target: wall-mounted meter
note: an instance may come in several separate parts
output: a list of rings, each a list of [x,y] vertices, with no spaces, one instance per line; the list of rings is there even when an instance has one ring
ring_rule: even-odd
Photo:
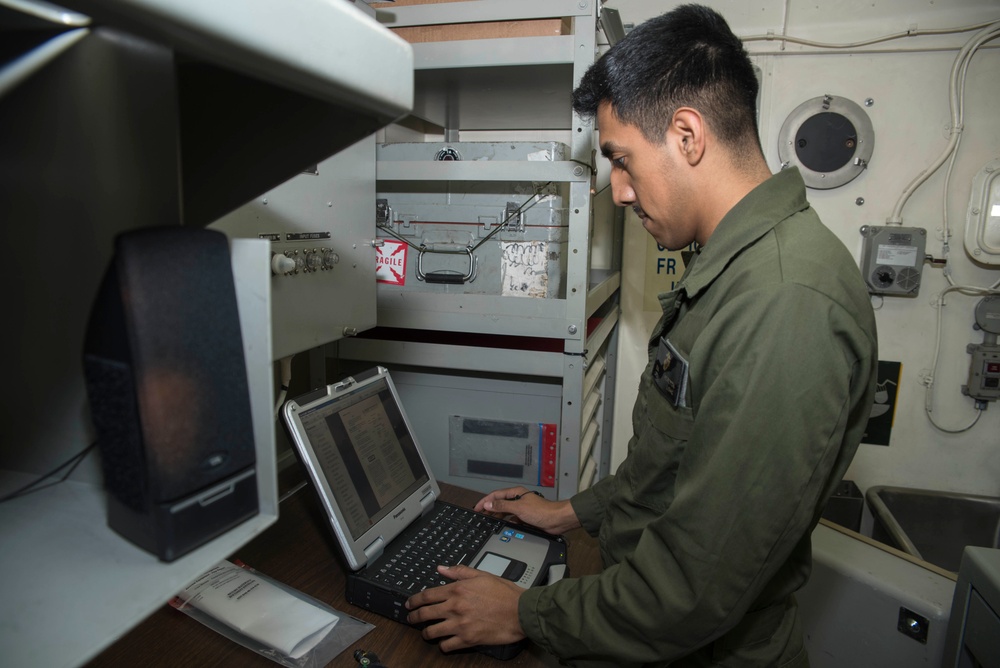
[[[987,297],[980,301],[975,310],[976,328],[984,331],[984,342],[980,344],[968,344],[967,351],[971,357],[968,385],[962,386],[962,393],[980,402],[985,402],[1000,399],[1000,347],[997,340],[1000,329],[1000,297]]]
[[[871,294],[914,297],[918,294],[921,281],[922,266],[925,260],[926,230],[922,228],[895,226],[864,226],[860,228],[863,239],[861,270]]]

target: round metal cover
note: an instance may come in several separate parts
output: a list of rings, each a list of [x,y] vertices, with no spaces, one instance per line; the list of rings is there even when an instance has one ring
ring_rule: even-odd
[[[978,325],[982,330],[993,334],[1000,334],[1000,297],[995,297],[991,296],[983,299],[977,304],[975,311],[975,318]]]
[[[846,98],[826,95],[811,99],[799,105],[785,120],[780,130],[778,151],[782,169],[793,165],[798,167],[807,186],[818,189],[829,189],[841,186],[856,178],[868,165],[874,149],[874,134],[871,122],[863,108]]]

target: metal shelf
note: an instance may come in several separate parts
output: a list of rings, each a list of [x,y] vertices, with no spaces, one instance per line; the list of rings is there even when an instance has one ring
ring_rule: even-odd
[[[494,295],[380,291],[378,298],[377,323],[386,327],[478,333],[485,331],[502,335],[550,338],[582,342],[586,321],[613,298],[620,286],[620,271],[592,271],[592,287],[586,298],[585,310],[578,313],[566,299],[540,299]],[[576,326],[576,333],[570,333],[570,326]]]
[[[399,27],[481,22],[571,17],[573,16],[590,17],[594,12],[588,0],[471,0],[464,2],[433,3],[418,5],[385,7],[377,9],[376,16],[380,23],[390,28]]]
[[[468,130],[552,130],[573,128],[573,118],[569,105],[569,95],[582,72],[581,65],[592,62],[594,51],[593,28],[594,0],[476,0],[472,1],[395,7],[376,11],[379,21],[390,28],[483,22],[558,18],[571,21],[574,34],[418,43],[413,44],[415,76],[414,116],[442,127],[454,127]],[[586,24],[588,29],[580,30],[578,25]]]
[[[472,68],[491,68],[567,65],[572,67],[577,41],[573,35],[499,38],[487,40],[462,40],[413,44],[415,70],[420,73],[430,70],[444,70],[468,71]],[[521,83],[528,83],[526,76]]]
[[[168,600],[194,578],[258,534],[277,519],[278,509],[273,418],[273,382],[270,357],[270,302],[267,242],[243,239],[233,246],[234,275],[243,333],[255,431],[259,514],[174,562],[166,564],[120,537],[107,526],[105,494],[100,482],[68,481],[0,505],[0,567],[5,577],[5,605],[0,613],[0,643],[5,649],[5,660],[12,665],[75,666],[85,662]],[[0,489],[14,490],[34,480],[39,476],[0,469]]]
[[[462,332],[479,335],[488,330],[488,346],[479,339],[463,340],[458,344],[449,341],[446,335],[431,335],[436,341],[428,340],[427,336],[420,336],[392,338],[385,330],[373,337],[347,338],[338,342],[339,353],[347,359],[374,360],[394,365],[412,365],[470,371],[496,369],[508,374],[547,377],[563,377],[564,371],[565,351],[554,347],[549,350],[538,349],[544,336],[521,327],[506,328],[498,326],[473,328],[468,330],[445,327],[439,322],[440,314],[428,314],[427,325],[437,322],[438,326],[424,328],[412,326],[412,318],[404,318],[410,326],[400,328],[405,330],[424,329],[431,332]],[[614,334],[621,315],[616,303],[608,302],[599,316],[599,322],[584,334],[576,337],[583,339],[586,350],[595,352],[603,349]],[[581,389],[586,395],[592,392],[596,381],[592,369],[587,372],[587,379],[582,381]],[[383,318],[380,313],[380,328],[399,327],[391,318]],[[555,300],[520,299],[520,301],[549,304]],[[459,308],[476,300],[460,300]],[[604,360],[600,357],[600,366],[603,371]],[[453,300],[436,300],[444,304]],[[467,324],[469,319],[465,318],[460,324]],[[501,341],[498,337],[509,337]]]
[[[389,327],[478,333],[486,331],[501,335],[580,340],[580,334],[572,335],[568,333],[570,325],[576,325],[578,332],[583,330],[583,318],[571,319],[567,314],[566,300],[513,297],[494,295],[423,293],[419,292],[393,293],[382,291],[378,297],[377,321],[379,325]]]
[[[563,370],[563,353],[517,349],[441,344],[408,341],[402,342],[360,338],[341,340],[338,344],[341,357],[358,360],[377,360],[389,366],[414,366],[414,360],[419,359],[419,366],[464,371],[480,371],[486,368],[503,369],[505,373],[524,376],[561,377]]]
[[[590,177],[589,170],[581,164],[570,161],[551,162],[547,161],[415,161],[378,161],[376,167],[376,181],[511,181],[534,182],[589,182]]]

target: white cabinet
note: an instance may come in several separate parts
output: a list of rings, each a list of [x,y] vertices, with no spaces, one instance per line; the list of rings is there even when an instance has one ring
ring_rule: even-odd
[[[412,104],[412,49],[351,3],[322,0],[240,0],[66,0],[72,11],[29,0],[0,0],[0,27],[6,54],[0,65],[0,217],[16,237],[17,249],[2,268],[8,294],[2,344],[14,361],[3,388],[4,429],[0,444],[0,496],[7,496],[84,449],[93,439],[82,375],[83,339],[89,311],[118,233],[146,225],[202,225],[408,112]],[[167,600],[193,578],[255,536],[277,518],[270,300],[270,250],[265,240],[234,240],[232,250],[254,419],[260,514],[169,565],[131,545],[108,528],[97,453],[91,453],[68,481],[0,503],[0,565],[4,586],[0,639],[5,665],[72,666],[85,662]]]

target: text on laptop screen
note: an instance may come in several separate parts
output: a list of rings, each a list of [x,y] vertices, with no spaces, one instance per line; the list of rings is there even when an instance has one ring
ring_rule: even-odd
[[[347,523],[352,536],[355,540],[381,519],[400,502],[429,480],[405,421],[386,382],[381,380],[300,413],[299,417],[312,443],[315,454]]]

